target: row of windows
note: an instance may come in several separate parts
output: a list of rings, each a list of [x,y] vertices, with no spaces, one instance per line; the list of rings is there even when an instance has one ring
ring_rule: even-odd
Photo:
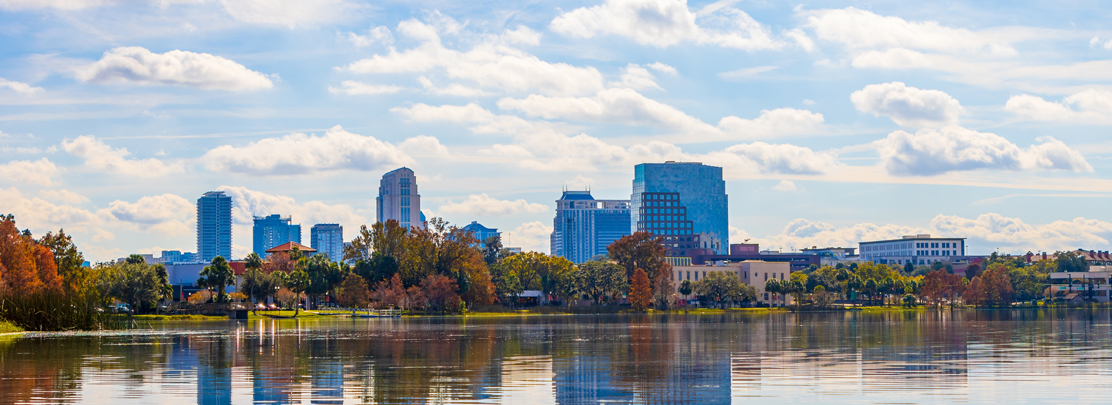
[[[692,223],[688,222],[656,222],[652,223],[643,223],[645,229],[656,229],[679,228],[692,228]]]
[[[401,206],[406,207],[410,206],[410,197],[401,197]],[[408,211],[408,209],[404,209],[407,211]]]
[[[684,214],[686,209],[682,208],[642,208],[641,211],[644,214]]]
[[[645,206],[652,207],[677,207],[679,202],[675,201],[647,201]]]
[[[923,242],[925,243],[916,243],[916,248],[952,248],[950,247],[956,248],[958,247],[958,243],[943,242],[939,243],[940,242],[933,242],[929,243]]]
[[[655,194],[645,193],[645,200],[678,200],[678,194]]]
[[[684,216],[680,215],[650,215],[642,217],[642,222],[655,221],[683,221],[685,220]]]

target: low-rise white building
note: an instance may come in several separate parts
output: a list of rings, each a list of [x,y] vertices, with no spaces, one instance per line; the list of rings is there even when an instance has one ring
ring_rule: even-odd
[[[858,260],[884,264],[894,264],[903,265],[909,262],[914,265],[928,265],[935,262],[952,263],[964,262],[967,256],[964,242],[965,238],[932,238],[930,234],[905,235],[900,239],[860,242]]]
[[[673,265],[673,281],[677,289],[683,281],[689,280],[693,283],[706,277],[708,273],[718,271],[726,271],[735,273],[742,283],[752,285],[757,291],[758,303],[777,305],[783,304],[779,296],[773,296],[764,290],[768,279],[785,280],[790,278],[790,262],[770,262],[754,260],[748,260],[739,262],[719,261],[702,265]]]

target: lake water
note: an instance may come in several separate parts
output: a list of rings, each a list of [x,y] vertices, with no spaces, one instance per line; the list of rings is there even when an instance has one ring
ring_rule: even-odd
[[[0,403],[201,404],[516,403],[542,404],[631,403],[725,404],[730,403],[1112,403],[1112,323],[1109,310],[1067,310],[1063,309],[864,314],[842,313],[687,315],[626,315],[489,318],[337,319],[153,324],[129,333],[35,335],[17,340],[0,340]]]

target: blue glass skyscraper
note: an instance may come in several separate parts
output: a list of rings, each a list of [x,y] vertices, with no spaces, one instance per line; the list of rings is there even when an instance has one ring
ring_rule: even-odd
[[[218,255],[231,261],[232,229],[232,218],[231,214],[232,198],[221,191],[209,191],[197,200],[197,254],[200,261],[209,262]]]
[[[647,231],[663,238],[671,256],[692,256],[716,254],[728,254],[728,198],[726,194],[722,168],[694,162],[668,162],[662,163],[648,163],[636,165],[631,200],[631,231]]]
[[[263,217],[253,217],[253,252],[262,257],[266,257],[266,250],[290,242],[294,242],[301,243],[301,229],[300,224],[291,224],[291,217],[281,217],[278,213]]]
[[[556,215],[553,223],[554,229],[550,239],[550,254],[563,257],[574,263],[582,263],[598,255],[605,255],[610,244],[622,237],[630,234],[630,205],[628,200],[595,200],[588,191],[565,191],[557,204]]]
[[[343,248],[344,244],[343,233],[343,227],[338,224],[316,224],[311,229],[310,235],[311,247],[317,250],[317,254],[327,254],[331,261],[343,262]]]

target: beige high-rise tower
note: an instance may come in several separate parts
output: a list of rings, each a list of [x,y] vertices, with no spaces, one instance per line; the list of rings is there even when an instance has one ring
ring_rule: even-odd
[[[403,167],[384,174],[380,182],[379,193],[376,199],[377,207],[377,221],[384,223],[389,220],[397,220],[401,226],[407,229],[412,226],[425,227],[425,220],[420,210],[420,198],[414,172],[408,168]]]

